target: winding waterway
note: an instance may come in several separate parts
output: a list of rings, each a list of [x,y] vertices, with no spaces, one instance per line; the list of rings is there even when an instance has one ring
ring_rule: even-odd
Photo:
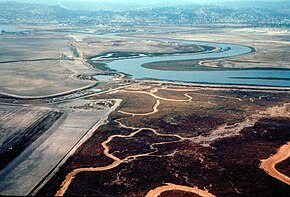
[[[115,36],[128,39],[134,39],[157,40],[169,42],[175,42],[220,48],[220,50],[207,51],[202,53],[180,54],[144,57],[115,60],[107,64],[108,67],[117,71],[131,75],[133,79],[153,79],[199,83],[222,84],[256,85],[261,86],[279,86],[290,87],[290,70],[282,69],[252,69],[244,70],[246,69],[225,71],[164,71],[151,69],[142,67],[142,64],[163,61],[186,60],[195,60],[218,59],[229,57],[237,56],[250,53],[254,51],[251,47],[234,44],[217,43],[197,41],[172,39],[156,38],[140,38],[124,36]],[[115,35],[109,34],[109,38]]]

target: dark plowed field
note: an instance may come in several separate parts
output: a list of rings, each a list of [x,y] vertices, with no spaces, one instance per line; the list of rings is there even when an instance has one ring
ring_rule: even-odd
[[[49,112],[44,115],[40,117],[32,124],[26,128],[21,130],[20,132],[15,133],[5,140],[1,146],[0,147],[0,170],[1,170],[10,162],[25,150],[25,148],[31,144],[40,136],[52,126],[56,120],[57,120],[61,117],[62,113],[58,112]]]

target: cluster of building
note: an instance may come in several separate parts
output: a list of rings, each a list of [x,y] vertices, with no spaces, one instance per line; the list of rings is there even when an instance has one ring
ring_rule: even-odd
[[[0,24],[7,24],[11,23],[24,24],[55,24],[83,26],[100,25],[104,24],[108,25],[124,25],[128,26],[141,25],[151,25],[174,24],[183,25],[206,24],[225,24],[223,23],[248,24],[254,26],[290,26],[289,9],[276,10],[272,9],[250,8],[242,8],[236,9],[224,7],[210,6],[196,6],[166,7],[144,8],[137,11],[130,10],[128,11],[85,11],[79,12],[74,10],[70,10],[60,6],[52,5],[30,4],[11,2],[0,3]]]

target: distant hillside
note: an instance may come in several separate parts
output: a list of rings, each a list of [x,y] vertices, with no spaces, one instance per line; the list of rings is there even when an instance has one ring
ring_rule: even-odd
[[[165,21],[168,23],[193,24],[223,23],[236,23],[241,24],[264,25],[269,25],[290,24],[290,16],[285,12],[271,9],[255,8],[244,8],[236,9],[223,7],[211,6],[192,6],[190,7],[169,7],[149,9],[144,10],[136,12],[130,12],[126,14],[130,15],[132,18],[137,17],[142,17],[153,22],[158,20],[160,22]]]
[[[273,9],[277,10],[290,9],[290,1],[279,1],[275,0],[267,1],[251,0],[247,0],[241,1],[242,0],[230,1],[225,1],[227,0],[215,3],[213,3],[213,4],[230,8],[264,8]]]
[[[222,24],[226,23],[249,24],[255,26],[290,26],[290,8],[277,6],[277,8],[248,8],[244,7],[238,8],[234,8],[231,6],[205,6],[201,5],[183,6],[175,6],[151,8],[145,8],[134,11],[112,12],[114,11],[84,11],[70,10],[57,5],[45,5],[9,2],[0,3],[0,23],[24,23],[28,24],[47,23],[62,23],[74,25],[92,25],[101,23],[108,24],[133,25],[164,24],[180,24],[184,25],[201,24]]]
[[[75,15],[74,13],[57,5],[53,6],[42,5],[34,4],[19,3],[13,2],[3,2],[5,3],[0,3],[0,20],[6,20],[13,23],[15,22],[26,23],[42,22],[57,21],[64,20]]]

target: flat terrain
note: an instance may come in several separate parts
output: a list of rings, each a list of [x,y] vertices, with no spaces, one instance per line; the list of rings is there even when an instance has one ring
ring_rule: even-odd
[[[94,73],[94,71],[86,66],[79,58],[75,48],[71,43],[70,39],[63,35],[47,33],[37,33],[24,35],[12,34],[7,35],[2,33],[0,36],[1,41],[0,48],[0,58],[1,78],[0,93],[9,94],[17,96],[46,96],[74,90],[85,87],[92,84],[92,81],[86,81],[75,78],[74,75],[82,73]]]
[[[157,54],[183,52],[194,52],[204,50],[201,47],[194,45],[147,40],[136,40],[117,38],[110,38],[99,35],[86,34],[67,32],[48,31],[37,27],[38,31],[28,34],[0,34],[1,41],[0,48],[0,66],[1,71],[0,88],[0,93],[18,97],[30,97],[35,98],[39,97],[52,96],[58,94],[65,93],[85,88],[95,83],[94,81],[77,79],[76,75],[88,74],[92,75],[100,72],[100,69],[94,69],[90,64],[86,62],[88,58],[112,52],[124,53],[125,52],[133,52],[151,54]]]
[[[119,38],[121,39],[115,38],[109,39],[105,37],[95,36],[89,35],[85,37],[81,35],[78,38],[78,35],[74,35],[73,38],[76,39],[76,45],[80,50],[84,52],[84,57],[87,58],[98,55],[99,54],[103,54],[111,52],[130,52],[150,54],[174,53],[181,52],[196,52],[204,50],[200,47],[195,45],[188,44],[172,43],[150,40],[137,40],[125,39]]]
[[[70,91],[84,87],[94,83],[91,81],[80,80],[76,78],[72,77],[75,73],[69,69],[69,65],[74,66],[74,62],[66,61],[48,60],[50,61],[28,62],[24,62],[10,63],[0,64],[1,72],[3,75],[1,78],[0,92],[5,92],[3,93],[19,96],[47,96],[57,94],[64,92]]]
[[[224,62],[220,61],[208,61],[188,60],[176,60],[174,61],[165,61],[148,63],[141,65],[142,67],[155,70],[172,71],[232,71],[257,69],[266,70],[273,69],[273,67],[267,67],[263,68],[259,67],[228,67],[230,66],[224,67]],[[272,80],[275,79],[270,77],[268,78],[263,78],[255,77],[257,78],[249,77],[235,77],[233,78],[240,79],[265,79]],[[290,80],[289,78],[280,78],[280,80]],[[290,68],[282,68],[286,70]],[[215,64],[211,63],[215,62]]]
[[[290,140],[289,126],[289,93],[257,90],[239,90],[202,88],[166,85],[157,83],[148,85],[138,85],[96,98],[108,98],[123,97],[124,101],[119,110],[110,116],[110,122],[102,127],[89,140],[85,142],[53,178],[40,190],[39,195],[93,195],[108,196],[121,195],[147,196],[160,191],[164,195],[177,195],[198,194],[202,196],[235,196],[239,195],[254,196],[287,196],[290,191],[288,185],[272,177],[259,167],[261,160],[267,158],[276,153],[279,148]],[[139,112],[137,107],[133,113],[126,103],[133,103],[138,102],[133,106],[140,106]],[[143,100],[135,99],[137,94],[144,94]],[[147,103],[146,97],[152,109],[141,107]],[[156,103],[152,107],[151,98],[154,98]],[[131,97],[126,96],[131,93]]]
[[[0,106],[0,119],[1,121],[0,126],[1,130],[0,143],[0,157],[2,158],[0,162],[0,171],[10,162],[21,153],[25,150],[25,148],[31,144],[41,136],[46,130],[50,128],[53,123],[61,116],[61,112],[51,110],[47,108],[38,108],[34,107],[30,108],[26,107]]]
[[[63,38],[55,35],[46,35],[42,34],[32,35],[7,35],[1,34],[1,41],[0,46],[1,50],[0,55],[0,62],[11,61],[29,60],[38,59],[42,59],[57,58],[61,56],[61,49],[69,46],[69,40]]]
[[[0,67],[2,76],[0,80],[0,92],[12,95],[25,97],[29,96],[34,97],[49,96],[79,89],[87,87],[93,84],[93,81],[85,80],[81,80],[75,77],[77,75],[99,73],[98,67],[93,68],[87,61],[91,57],[99,56],[110,53],[132,53],[152,55],[157,55],[175,53],[179,53],[198,52],[204,50],[200,46],[170,42],[150,40],[112,37],[104,35],[81,33],[71,31],[63,32],[58,31],[52,27],[47,28],[43,27],[32,27],[39,30],[28,34],[1,34],[0,55]],[[254,47],[257,51],[252,54],[218,60],[170,62],[155,63],[143,66],[160,70],[195,70],[199,71],[220,69],[225,70],[229,68],[244,68],[261,67],[290,68],[289,64],[290,60],[289,47],[289,33],[287,29],[262,28],[228,27],[217,27],[213,26],[205,27],[198,26],[196,27],[153,27],[161,30],[166,33],[152,34],[148,33],[132,35],[131,36],[196,40],[218,42],[243,44]],[[139,27],[146,32],[152,30],[146,27]],[[95,29],[86,28],[88,32]],[[102,65],[106,62],[98,62]]]
[[[100,100],[85,100],[73,101],[75,102],[61,104],[57,105],[57,109],[63,112],[64,114],[58,121],[29,146],[15,159],[0,172],[1,181],[0,186],[0,195],[27,195],[40,184],[48,178],[51,174],[55,170],[69,157],[82,142],[92,135],[95,130],[106,121],[108,114],[117,107],[119,101],[115,100],[104,101]]]
[[[199,26],[192,28],[182,28],[178,31],[169,33],[149,35],[151,34],[144,34],[148,37],[168,38],[177,39],[194,40],[211,42],[232,43],[240,44],[254,47],[258,52],[251,54],[217,60],[207,60],[201,62],[203,66],[218,67],[241,68],[263,67],[290,68],[290,53],[289,55],[290,42],[289,29],[285,28],[249,28],[241,26],[236,27],[232,26],[220,27],[222,26],[209,26],[205,27]],[[134,35],[137,36],[145,36],[143,35]]]
[[[143,67],[156,70],[161,70],[178,71],[197,71],[207,70],[211,69],[207,67],[203,67],[199,65],[198,66],[198,61],[194,60],[188,60],[184,61],[172,61],[156,62],[144,64],[141,66]]]
[[[147,37],[180,39],[239,44],[255,47],[255,53],[215,60],[179,61],[152,63],[142,66],[159,70],[191,71],[244,69],[257,68],[290,68],[290,38],[288,29],[280,28],[249,28],[241,26],[196,26],[194,27],[138,27],[141,31],[137,34],[125,35],[129,37],[110,36],[108,27],[106,32],[98,31],[95,27],[85,28],[83,34],[79,31],[68,31],[52,27],[35,27],[39,30],[24,34],[0,34],[0,67],[1,71],[0,86],[0,98],[2,103],[8,103],[13,105],[0,105],[0,156],[4,158],[0,163],[0,195],[22,195],[61,196],[66,195],[99,196],[198,196],[289,196],[290,190],[289,184],[290,94],[286,88],[207,85],[147,80],[134,80],[122,73],[108,73],[115,77],[107,81],[95,81],[92,76],[102,73],[106,63],[114,59],[132,57],[144,54],[148,56],[177,53],[200,52],[205,49],[198,46],[171,42],[148,40]],[[92,66],[88,60],[93,57],[103,58]],[[147,39],[130,39],[129,36],[142,37]],[[117,31],[127,31],[125,26]],[[152,33],[152,28],[157,31]]]

